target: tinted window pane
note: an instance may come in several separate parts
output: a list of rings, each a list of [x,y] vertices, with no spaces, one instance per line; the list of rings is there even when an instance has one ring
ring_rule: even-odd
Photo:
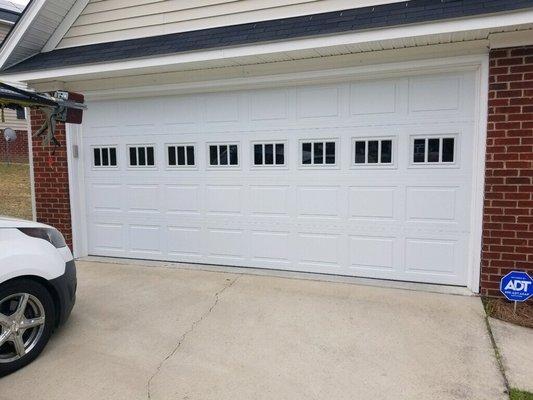
[[[138,150],[138,165],[142,166],[146,165],[146,152],[144,147],[139,147]]]
[[[100,149],[98,148],[94,148],[94,165],[97,166],[101,166],[101,162]]]
[[[154,148],[152,147],[148,147],[147,150],[147,165],[148,165],[152,166],[155,165],[154,153]]]
[[[228,146],[224,145],[220,146],[219,147],[219,164],[222,165],[228,165]]]
[[[168,162],[170,166],[175,166],[176,164],[176,154],[175,147],[173,146],[169,146],[168,149]]]
[[[314,164],[323,164],[323,143],[314,143],[313,145],[314,149],[313,154],[314,152]]]
[[[116,148],[110,148],[110,165],[112,166],[116,166],[117,164],[116,152]]]
[[[439,146],[440,140],[438,139],[428,139],[428,162],[439,162]]]
[[[185,159],[185,147],[183,146],[178,146],[177,149],[177,161],[178,165],[184,165],[186,164]]]
[[[382,141],[381,142],[381,163],[391,163],[392,161],[392,141],[390,140],[384,140]]]
[[[129,148],[130,164],[132,166],[136,166],[137,164],[137,158],[136,149],[135,147],[131,147]]]
[[[266,144],[264,145],[265,151],[265,164],[271,165],[274,163],[273,144]]]
[[[326,164],[335,164],[335,142],[327,142],[326,145]]]
[[[356,141],[355,146],[355,163],[363,163],[363,165],[366,161],[365,150],[365,142],[363,141]]]
[[[196,165],[195,164],[194,147],[192,146],[187,146],[187,165],[192,166]]]
[[[310,143],[302,143],[302,164],[311,164],[311,148],[312,144]]]
[[[276,164],[284,164],[284,144],[276,144]]]
[[[262,158],[262,145],[260,144],[255,144],[254,147],[254,164],[257,165],[262,165],[263,162]]]
[[[452,138],[445,138],[444,140],[443,138],[442,153],[442,162],[454,162],[454,139]]]
[[[377,163],[378,161],[378,150],[379,142],[377,141],[369,141],[368,144],[368,163]]]
[[[218,155],[217,146],[209,146],[210,154],[210,165],[218,165]]]
[[[230,158],[230,164],[233,165],[238,165],[238,152],[237,145],[231,145],[229,146]]]
[[[414,141],[413,158],[413,162],[418,163],[423,162],[425,161],[424,157],[425,153],[425,139],[415,139]]]
[[[109,156],[108,149],[106,148],[102,148],[101,151],[102,161],[102,165],[105,166],[109,166]]]

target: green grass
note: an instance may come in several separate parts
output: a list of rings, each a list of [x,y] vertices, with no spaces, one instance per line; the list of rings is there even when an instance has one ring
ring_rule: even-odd
[[[29,169],[29,165],[25,164],[14,164],[0,163],[0,215],[4,215],[26,219],[32,219],[31,196]]]
[[[533,400],[533,393],[523,391],[516,389],[511,389],[510,396],[510,400]]]

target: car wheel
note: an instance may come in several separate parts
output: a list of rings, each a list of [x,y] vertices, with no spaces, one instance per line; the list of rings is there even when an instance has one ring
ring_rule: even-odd
[[[49,339],[54,325],[55,315],[53,299],[47,289],[39,283],[29,280],[19,280],[0,285],[0,376],[6,375],[19,369],[33,361],[43,350]]]

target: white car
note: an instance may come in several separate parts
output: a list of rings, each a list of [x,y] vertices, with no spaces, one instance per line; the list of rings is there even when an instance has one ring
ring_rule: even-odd
[[[45,347],[54,329],[67,320],[74,305],[77,282],[76,277],[76,269],[72,254],[59,231],[50,226],[30,221],[19,220],[0,216],[0,377],[8,374],[26,365],[35,359]]]

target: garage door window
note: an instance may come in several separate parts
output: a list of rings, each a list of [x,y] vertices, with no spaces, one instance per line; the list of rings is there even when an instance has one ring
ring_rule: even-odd
[[[336,159],[337,143],[334,141],[301,141],[301,164],[304,166],[319,166],[321,165],[336,166]]]
[[[209,150],[209,165],[212,167],[235,167],[239,165],[238,154],[238,144],[213,144],[208,146]]]
[[[354,166],[389,166],[393,165],[393,138],[367,139],[358,139],[353,139],[353,151],[352,162]]]
[[[454,137],[432,137],[428,138],[416,137],[412,141],[412,163],[417,165],[424,164],[451,164],[455,163],[455,156],[456,146]]]
[[[117,158],[116,147],[93,147],[93,166],[98,168],[105,167],[117,167]]]
[[[185,145],[167,145],[168,165],[170,167],[195,167],[195,146],[191,144]]]
[[[151,167],[155,166],[154,146],[129,146],[129,167]]]
[[[285,143],[254,143],[253,146],[253,162],[254,166],[285,166]]]

